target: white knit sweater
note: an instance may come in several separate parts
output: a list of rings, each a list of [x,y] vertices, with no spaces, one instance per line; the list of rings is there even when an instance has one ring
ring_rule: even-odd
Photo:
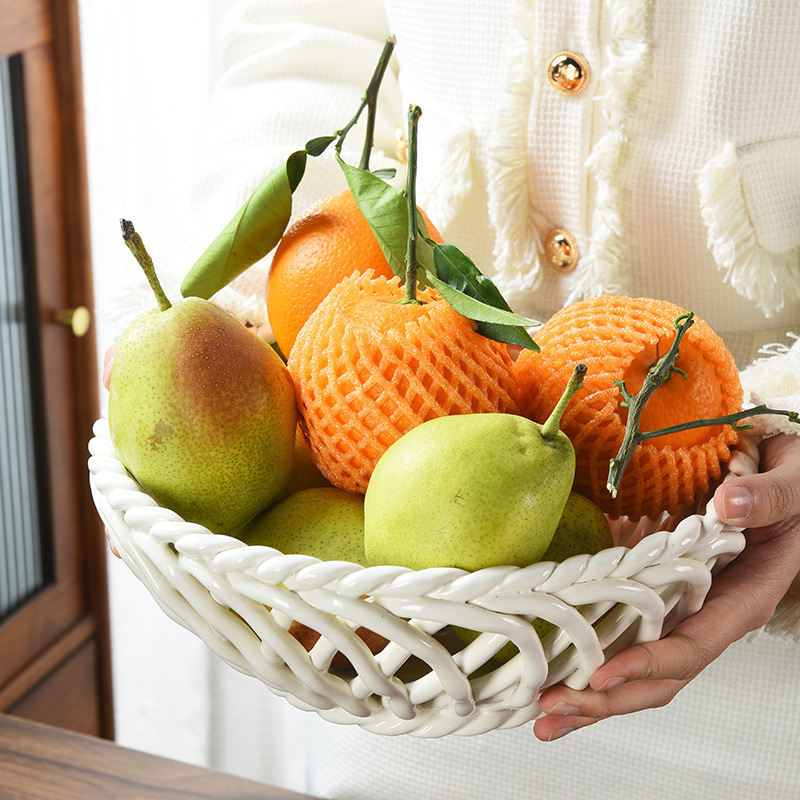
[[[516,311],[542,318],[576,297],[607,292],[664,297],[695,312],[729,340],[743,366],[754,355],[753,344],[763,345],[800,326],[800,111],[800,95],[794,81],[780,78],[800,71],[796,40],[800,10],[795,0],[770,0],[769,15],[758,1],[718,0],[712,4],[631,0],[563,2],[448,0],[295,0],[254,0],[237,4],[223,33],[227,69],[215,94],[208,130],[207,168],[198,184],[198,245],[216,234],[267,170],[310,137],[338,129],[353,114],[387,34],[398,36],[393,69],[384,81],[375,147],[392,158],[396,128],[404,128],[408,102],[421,105],[418,197],[439,228],[497,280]],[[563,97],[549,87],[545,72],[550,57],[563,49],[583,54],[592,69],[588,87],[577,96]],[[581,257],[576,271],[562,276],[541,262],[541,238],[552,228],[564,228],[576,238]],[[332,158],[315,162],[295,201],[298,212],[317,197],[344,185]],[[260,298],[243,313],[260,322],[265,314]],[[263,282],[266,262],[247,276],[250,284]],[[358,130],[348,140],[355,152],[361,147]],[[233,308],[248,301],[228,298]]]

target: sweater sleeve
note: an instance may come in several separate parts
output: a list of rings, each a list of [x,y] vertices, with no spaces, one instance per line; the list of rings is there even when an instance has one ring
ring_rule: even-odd
[[[768,346],[761,351],[761,356],[741,372],[742,385],[756,403],[764,402],[771,407],[800,412],[800,336],[790,334],[795,340],[793,345],[789,346],[776,344]],[[792,422],[783,416],[761,415],[753,420],[758,435],[763,437],[780,433],[800,434],[800,425]]]
[[[190,233],[193,251],[198,257],[241,207],[263,177],[312,138],[332,134],[344,127],[356,113],[389,33],[382,4],[373,0],[246,0],[236,3],[224,17],[219,36],[222,44],[220,74],[211,95],[193,189],[193,228]],[[219,292],[214,300],[243,321],[258,327],[267,323],[264,289],[271,254]],[[406,118],[400,106],[396,65],[394,58],[381,83],[371,168],[399,165],[395,159],[395,130]],[[315,201],[347,187],[330,147],[321,157],[308,159],[305,175],[293,197],[293,217]],[[349,133],[341,154],[348,163],[358,163],[364,139],[367,112]],[[183,276],[173,276],[178,284]]]

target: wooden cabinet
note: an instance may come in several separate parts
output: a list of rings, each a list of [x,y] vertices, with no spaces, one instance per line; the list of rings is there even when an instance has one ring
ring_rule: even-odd
[[[92,299],[77,0],[0,0],[0,99],[0,382],[0,652],[0,710],[54,725],[109,738],[113,737],[104,535],[89,493],[86,460],[92,423],[98,416],[96,356],[92,331],[81,337],[69,326],[71,309],[93,307]]]

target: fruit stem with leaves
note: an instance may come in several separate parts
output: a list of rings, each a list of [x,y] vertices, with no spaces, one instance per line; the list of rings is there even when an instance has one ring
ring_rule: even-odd
[[[120,222],[124,241],[142,268],[156,298],[160,312],[171,308],[171,304],[158,280],[152,260],[145,248],[140,236],[135,230],[131,221],[123,219]]]
[[[633,396],[628,392],[623,379],[613,382],[620,388],[623,398],[622,406],[628,408],[628,417],[622,444],[615,458],[610,460],[607,487],[612,497],[616,497],[626,468],[636,447],[645,440],[700,427],[730,424],[737,430],[747,430],[753,426],[749,424],[737,425],[739,421],[760,414],[786,415],[792,422],[800,422],[800,414],[793,411],[769,408],[764,404],[720,417],[695,420],[645,432],[640,431],[639,427],[644,404],[655,391],[675,374],[687,378],[686,372],[674,366],[679,356],[679,347],[681,339],[693,322],[694,313],[688,312],[674,319],[676,334],[668,353],[650,368],[639,392]]]
[[[363,110],[367,108],[367,125],[359,168],[369,171],[369,160],[373,145],[376,111],[379,88],[389,63],[396,41],[395,36],[390,36],[386,41],[377,65],[359,106],[355,114],[345,127],[337,132],[337,139],[335,147],[336,152],[340,154],[346,136],[350,130],[357,122]]]
[[[417,280],[418,264],[416,250],[418,225],[416,201],[417,134],[417,123],[422,112],[418,105],[410,105],[408,113],[408,139],[409,143],[406,188],[406,197],[408,212],[408,237],[406,257],[405,296],[402,302],[408,304],[422,304],[417,297]]]

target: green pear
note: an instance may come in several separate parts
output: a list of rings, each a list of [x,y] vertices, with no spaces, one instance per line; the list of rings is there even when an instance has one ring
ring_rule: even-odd
[[[569,496],[551,543],[540,560],[561,562],[572,556],[585,554],[592,555],[600,551],[614,546],[611,528],[607,518],[603,512],[592,500],[573,490]]]
[[[286,554],[304,554],[326,561],[337,560],[362,565],[366,563],[364,548],[364,499],[362,495],[350,493],[335,486],[309,488],[298,491],[264,511],[233,534],[248,545],[263,545],[275,548]],[[320,637],[320,633],[294,620],[288,630],[308,651],[314,646]],[[355,632],[373,653],[380,652],[388,642],[384,637],[360,625]],[[332,667],[342,669],[350,667],[350,663],[340,651],[332,659]]]
[[[111,374],[108,416],[112,441],[123,464],[156,501],[190,521],[204,525],[214,532],[225,532],[238,527],[268,505],[285,486],[291,473],[297,417],[294,389],[288,370],[271,347],[229,314],[207,300],[190,297],[172,306],[160,287],[149,257],[130,223],[122,221],[125,240],[145,270],[160,307],[142,314],[128,327],[117,345]]]
[[[364,497],[330,486],[310,488],[298,491],[263,511],[233,534],[248,545],[265,545],[277,549],[286,554],[302,554],[325,560],[341,560],[363,565],[365,561],[364,544]]]
[[[540,560],[561,562],[572,556],[585,554],[592,555],[600,551],[614,546],[611,528],[607,518],[600,508],[592,501],[579,493],[572,491],[569,496],[552,541]],[[514,643],[508,642],[492,658],[504,663],[517,654],[518,650]],[[535,619],[532,624],[541,639],[556,627],[545,619]],[[472,642],[479,635],[476,631],[453,626],[454,632],[466,643]]]
[[[412,429],[389,447],[377,463],[365,495],[365,547],[368,563],[400,565],[416,569],[431,567],[458,567],[469,571],[497,565],[523,566],[538,561],[549,546],[570,492],[574,476],[575,456],[572,444],[558,425],[571,396],[581,387],[586,368],[578,364],[557,407],[543,425],[513,414],[489,413],[448,416],[429,420]]]

